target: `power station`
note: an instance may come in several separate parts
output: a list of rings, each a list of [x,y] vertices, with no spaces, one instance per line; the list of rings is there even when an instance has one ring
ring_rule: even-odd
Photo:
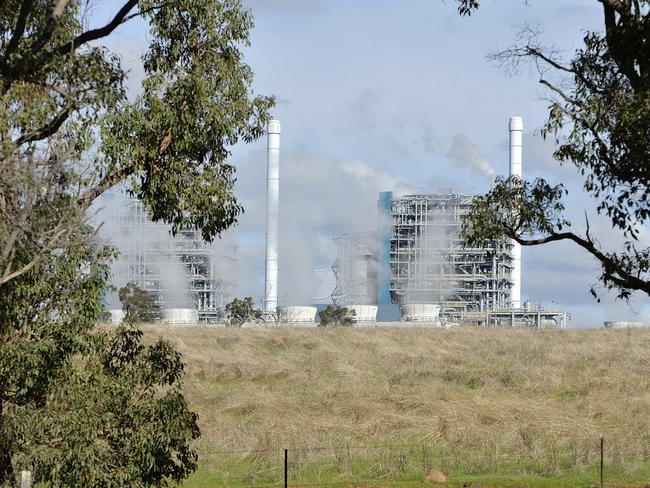
[[[107,225],[111,242],[121,253],[112,267],[112,283],[118,288],[128,283],[134,283],[151,297],[162,322],[177,324],[204,322],[213,322],[221,316],[224,306],[232,299],[236,284],[237,244],[233,232],[227,232],[212,243],[203,242],[200,232],[194,229],[182,229],[176,236],[172,236],[168,225],[151,221],[147,216],[142,202],[128,196],[123,191],[115,190],[105,197],[103,203],[108,208]],[[120,321],[123,313],[116,303],[108,305],[113,321]]]
[[[460,236],[463,223],[475,196],[447,191],[428,194],[395,195],[390,190],[378,194],[377,228],[368,232],[343,235],[335,238],[337,257],[332,269],[337,282],[331,294],[332,303],[351,309],[358,324],[387,324],[377,320],[382,308],[398,306],[399,314],[394,320],[430,326],[470,323],[486,326],[566,327],[567,314],[561,311],[544,309],[528,301],[521,303],[521,246],[513,240],[490,241],[483,247],[468,247]],[[131,281],[151,295],[165,323],[214,322],[220,319],[225,305],[232,298],[235,285],[236,241],[228,232],[215,246],[204,242],[196,230],[184,229],[174,237],[170,236],[168,227],[148,220],[142,203],[132,198],[123,198],[114,209],[113,243],[120,249],[121,255],[114,269],[114,282],[121,285]],[[263,312],[266,323],[315,324],[317,308],[309,304],[298,306],[278,306],[279,286],[291,287],[292,283],[280,284],[277,276],[283,259],[290,263],[291,256],[279,256],[278,239],[280,232],[280,120],[268,121],[266,155],[266,221]],[[523,155],[523,120],[513,116],[509,122],[509,176],[521,178]],[[114,309],[115,319],[119,320],[119,310]]]
[[[402,320],[436,323],[473,323],[486,326],[503,325],[556,326],[565,328],[567,316],[563,311],[543,309],[529,301],[521,304],[521,246],[514,240],[493,241],[480,248],[467,247],[461,236],[463,221],[471,207],[474,196],[445,191],[433,194],[419,194],[396,196],[389,191],[380,193],[378,201],[378,229],[374,232],[344,235],[336,238],[337,258],[333,268],[337,283],[332,295],[334,303],[356,310],[362,305],[364,311],[374,313],[368,307],[375,304],[374,314],[383,305],[395,304],[400,306]],[[509,124],[509,175],[522,178],[523,120],[519,117],[511,117]],[[364,314],[363,321],[375,319]]]

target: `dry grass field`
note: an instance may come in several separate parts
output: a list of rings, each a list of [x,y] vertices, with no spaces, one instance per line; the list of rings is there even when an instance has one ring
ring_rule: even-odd
[[[310,480],[347,479],[344,475],[391,479],[419,477],[430,467],[444,467],[463,476],[483,470],[497,475],[507,468],[549,476],[595,466],[600,434],[605,436],[608,471],[622,479],[635,480],[647,475],[650,456],[650,330],[544,330],[459,328],[452,330],[425,329],[167,328],[144,327],[148,338],[161,335],[176,344],[186,360],[185,390],[192,408],[199,414],[202,436],[196,445],[200,454],[200,472],[187,486],[243,486],[277,479],[282,449],[291,449],[293,475]],[[250,478],[252,469],[260,476]]]

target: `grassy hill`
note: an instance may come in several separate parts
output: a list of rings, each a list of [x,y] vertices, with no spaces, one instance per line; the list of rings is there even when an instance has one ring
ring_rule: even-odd
[[[478,479],[487,484],[499,479],[528,477],[547,487],[545,479],[563,479],[582,487],[595,477],[600,433],[606,438],[607,477],[621,481],[650,480],[650,330],[528,330],[461,328],[454,330],[403,329],[197,328],[145,328],[148,337],[162,335],[177,345],[187,363],[185,386],[190,405],[199,415],[203,434],[198,444],[201,468],[186,486],[249,486],[280,481],[284,447],[289,449],[290,477],[306,484],[380,478],[389,481],[421,480],[428,469],[439,468],[456,480]]]

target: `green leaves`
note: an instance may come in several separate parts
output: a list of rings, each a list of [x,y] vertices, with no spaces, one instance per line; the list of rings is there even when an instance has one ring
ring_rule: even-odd
[[[563,218],[564,207],[561,198],[567,193],[562,185],[552,186],[540,177],[533,182],[522,181],[517,176],[506,179],[498,177],[491,191],[487,194],[474,199],[472,207],[463,224],[463,237],[470,247],[488,246],[491,241],[507,238],[511,239],[530,236],[544,236],[559,232],[571,224]]]
[[[54,485],[71,486],[165,486],[171,481],[179,481],[196,468],[196,455],[188,444],[199,435],[196,415],[190,412],[180,390],[179,380],[182,370],[180,355],[167,344],[160,342],[147,346],[140,344],[141,335],[138,331],[121,328],[113,333],[101,332],[93,335],[94,349],[91,353],[75,357],[57,379],[57,385],[38,407],[32,403],[12,406],[8,423],[16,435],[18,464],[31,467],[37,479]]]
[[[122,308],[125,313],[124,320],[128,323],[133,324],[139,322],[151,322],[158,318],[158,314],[153,300],[150,295],[139,287],[134,282],[130,282],[118,290],[118,298],[122,304]]]
[[[182,478],[194,469],[197,458],[189,443],[199,435],[195,416],[188,408],[181,393],[182,357],[164,340],[145,346],[137,329],[123,327],[111,333],[95,330],[107,288],[109,262],[115,251],[97,244],[93,229],[87,225],[86,211],[96,198],[111,187],[126,183],[145,205],[151,218],[171,223],[175,232],[187,227],[199,228],[208,241],[235,222],[243,210],[234,196],[235,168],[228,160],[232,145],[261,137],[274,99],[252,95],[252,71],[243,61],[241,48],[247,45],[253,17],[235,0],[124,1],[107,24],[85,32],[84,2],[57,2],[53,0],[9,0],[0,3],[0,304],[0,485],[21,468],[32,467],[36,480],[63,486],[160,486]],[[143,93],[132,102],[127,99],[124,87],[125,74],[118,57],[101,43],[121,24],[138,16],[148,23],[150,44],[144,59]],[[131,284],[120,293],[129,321],[154,319],[155,310],[148,296]]]
[[[476,200],[465,227],[465,234],[470,244],[479,245],[483,239],[509,237],[529,246],[565,239],[572,240],[596,258],[601,264],[600,282],[608,289],[616,289],[619,298],[628,299],[632,290],[640,290],[650,296],[650,278],[648,264],[649,248],[638,242],[650,216],[650,47],[649,37],[650,13],[648,2],[624,2],[600,1],[604,14],[604,29],[585,34],[582,47],[576,50],[570,62],[562,62],[555,50],[542,48],[534,31],[525,28],[520,39],[524,42],[491,57],[516,68],[522,60],[531,62],[538,70],[541,82],[551,93],[548,119],[541,132],[544,137],[554,137],[557,146],[554,156],[561,162],[572,162],[584,179],[584,190],[596,199],[596,211],[609,217],[613,230],[618,230],[627,241],[621,248],[606,252],[590,233],[588,220],[584,235],[562,231],[568,224],[562,216],[562,188],[549,186],[537,180],[534,184],[499,181],[491,193]],[[479,5],[474,1],[459,0],[461,13],[468,14]],[[595,286],[591,293],[596,297]]]
[[[134,176],[131,180],[133,193],[144,202],[153,220],[163,220],[172,224],[174,233],[185,227],[201,228],[204,239],[209,240],[233,224],[243,210],[233,194],[235,168],[227,162],[231,146],[242,140],[249,143],[262,135],[274,99],[267,97],[248,97],[252,90],[252,71],[243,62],[239,46],[247,44],[252,19],[249,12],[242,10],[238,1],[176,2],[147,14],[154,36],[144,60],[147,75],[143,83],[144,93],[131,105],[127,105],[108,121],[103,130],[103,150],[110,162],[110,173],[126,172]]]
[[[460,15],[465,16],[470,16],[474,10],[479,9],[479,4],[478,0],[456,0],[458,4],[458,11]]]
[[[320,321],[319,323],[319,327],[351,326],[356,323],[355,317],[357,313],[353,310],[350,310],[346,307],[328,305],[325,310],[323,310],[318,313]]]
[[[234,298],[232,302],[226,304],[224,311],[228,322],[228,325],[236,327],[240,327],[245,323],[251,321],[256,321],[261,319],[263,315],[262,310],[254,308],[252,297],[246,297],[242,299]]]

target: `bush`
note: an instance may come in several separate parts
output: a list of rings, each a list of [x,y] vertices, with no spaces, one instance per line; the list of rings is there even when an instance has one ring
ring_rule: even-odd
[[[318,313],[320,321],[319,326],[323,327],[344,326],[350,326],[356,323],[355,316],[356,316],[356,312],[345,307],[330,305],[328,305],[326,309]]]
[[[159,318],[155,305],[152,298],[147,292],[143,290],[133,282],[129,282],[123,287],[119,289],[118,296],[122,304],[122,308],[125,313],[124,321],[131,324],[139,322],[150,322]]]
[[[235,327],[240,327],[245,323],[251,321],[257,321],[261,319],[263,314],[261,310],[254,308],[252,297],[246,297],[242,299],[236,298],[231,302],[225,306],[225,312],[227,321],[227,325]]]

